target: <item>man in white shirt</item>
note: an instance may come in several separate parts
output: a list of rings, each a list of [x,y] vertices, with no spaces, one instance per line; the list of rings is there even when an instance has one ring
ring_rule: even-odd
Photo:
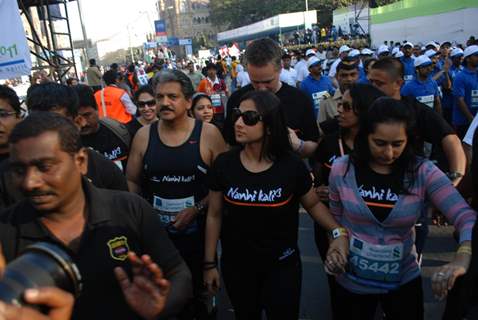
[[[339,52],[339,58],[331,65],[329,73],[329,77],[334,78],[336,74],[336,70],[338,65],[342,60],[346,58],[351,48],[346,45],[344,45],[340,47]]]
[[[296,86],[297,80],[297,73],[295,69],[291,67],[291,58],[289,54],[284,54],[282,57],[282,68],[280,76],[280,81],[284,82],[291,86]]]

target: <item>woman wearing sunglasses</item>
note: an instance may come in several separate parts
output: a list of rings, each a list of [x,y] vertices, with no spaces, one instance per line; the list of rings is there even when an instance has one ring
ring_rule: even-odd
[[[132,139],[136,133],[141,127],[145,125],[150,124],[158,120],[156,102],[152,88],[148,85],[141,87],[135,92],[134,98],[138,109],[138,114],[139,116],[133,119],[128,123],[126,125],[131,136]]]
[[[212,122],[214,114],[214,111],[211,98],[207,94],[201,93],[197,93],[193,95],[192,106],[190,111],[190,115],[194,118],[206,122]]]
[[[344,231],[334,220],[313,190],[310,175],[301,159],[293,153],[279,99],[268,91],[253,91],[242,97],[238,108],[232,110],[235,138],[241,146],[219,155],[209,172],[209,207],[206,225],[206,243],[204,269],[205,283],[212,294],[219,288],[219,275],[215,260],[217,242],[221,234],[222,255],[221,259],[224,282],[235,312],[236,319],[261,320],[262,309],[266,312],[268,319],[298,319],[301,285],[301,263],[297,244],[299,203],[303,206],[315,220],[333,233],[326,268],[331,271],[343,270],[348,242]]]
[[[337,159],[333,164],[329,180],[329,201],[330,209],[336,220],[348,230],[350,242],[347,270],[336,277],[337,285],[334,299],[341,302],[334,319],[373,319],[378,303],[382,307],[387,319],[423,319],[423,304],[422,281],[414,243],[414,226],[419,217],[426,199],[432,202],[455,226],[460,235],[460,246],[453,261],[439,268],[437,273],[432,277],[432,287],[436,297],[443,298],[457,277],[465,273],[469,265],[471,232],[477,215],[456,190],[447,177],[430,161],[416,156],[414,145],[415,136],[414,121],[409,109],[401,101],[383,97],[376,100],[369,110],[367,117],[362,118],[352,154]]]

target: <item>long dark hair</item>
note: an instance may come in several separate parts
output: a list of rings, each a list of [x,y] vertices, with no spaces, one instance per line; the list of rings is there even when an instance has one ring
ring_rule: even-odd
[[[274,94],[268,91],[251,91],[246,94],[240,99],[239,104],[246,100],[250,100],[253,101],[258,112],[262,117],[264,126],[263,139],[263,144],[261,154],[261,158],[267,158],[273,161],[283,158],[285,156],[293,153],[289,138],[288,132],[282,107],[279,98]]]
[[[367,117],[369,108],[378,98],[386,96],[382,91],[371,85],[367,84],[363,84],[355,83],[350,86],[346,91],[348,90],[352,99],[352,109],[354,113],[359,119],[359,125],[364,120],[360,120]],[[341,137],[347,134],[349,130],[341,127],[340,131]]]
[[[407,138],[407,143],[400,157],[393,163],[392,168],[393,181],[399,189],[401,193],[409,193],[411,187],[414,183],[419,162],[415,152],[415,119],[411,110],[403,102],[387,97],[381,97],[375,101],[369,109],[368,116],[360,118],[360,128],[354,143],[354,149],[351,155],[350,160],[357,168],[367,168],[372,158],[368,142],[368,136],[374,132],[378,124],[387,123],[402,123],[405,127]]]

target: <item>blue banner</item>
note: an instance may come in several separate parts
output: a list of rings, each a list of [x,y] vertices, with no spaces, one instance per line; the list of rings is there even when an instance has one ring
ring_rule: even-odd
[[[166,24],[164,20],[157,20],[153,23],[155,24],[155,28],[156,36],[165,36],[167,35],[166,28]]]

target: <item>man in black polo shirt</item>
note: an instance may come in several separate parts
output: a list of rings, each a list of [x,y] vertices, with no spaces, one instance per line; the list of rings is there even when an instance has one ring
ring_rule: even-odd
[[[97,188],[83,176],[87,169],[87,154],[81,143],[79,132],[72,122],[65,118],[51,112],[39,112],[33,114],[16,126],[10,137],[10,160],[13,180],[26,198],[3,212],[0,218],[0,243],[7,261],[13,260],[26,246],[39,241],[46,241],[59,245],[72,256],[82,276],[83,290],[75,305],[72,319],[156,319],[161,312],[164,317],[175,316],[191,296],[191,278],[190,273],[149,204],[134,194]],[[140,254],[140,259],[133,252]]]
[[[268,90],[276,94],[281,101],[287,125],[291,134],[291,141],[294,149],[303,157],[308,157],[312,155],[317,147],[317,143],[319,136],[318,128],[314,117],[312,101],[307,95],[298,89],[280,81],[281,65],[281,50],[277,43],[270,39],[262,39],[252,42],[247,48],[245,54],[245,58],[251,83],[232,94],[227,104],[227,118],[224,127],[223,134],[227,143],[231,145],[236,145],[234,134],[232,119],[231,120],[232,109],[238,107],[240,99],[244,94],[252,90]]]

